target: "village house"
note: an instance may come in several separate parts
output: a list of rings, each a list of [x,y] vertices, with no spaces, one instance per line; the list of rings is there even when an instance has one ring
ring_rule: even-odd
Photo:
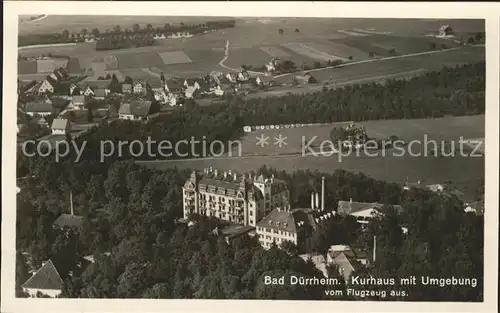
[[[345,281],[348,281],[350,276],[360,268],[369,264],[368,255],[366,251],[361,249],[351,249],[351,247],[344,245],[334,245],[329,248],[327,255],[327,261],[326,261],[328,265],[335,265],[338,269],[340,275],[342,275]]]
[[[172,93],[168,93],[165,103],[172,107],[174,107],[178,104],[176,95]]]
[[[306,74],[302,76],[298,75],[294,77],[294,83],[298,85],[305,85],[310,83],[311,81],[312,76],[310,74]]]
[[[145,94],[146,90],[146,83],[144,81],[140,80],[139,80],[135,82],[133,86],[133,93],[136,94]]]
[[[83,271],[90,263],[86,260],[75,256],[74,259],[70,260],[62,255],[61,254],[54,256],[42,264],[42,267],[35,272],[21,287],[23,291],[33,298],[41,296],[55,298],[61,295],[64,286],[64,281],[74,276],[80,275]]]
[[[26,104],[25,112],[30,116],[46,116],[50,115],[54,113],[54,109],[51,102],[47,102],[42,100],[34,100],[36,101],[31,101],[27,103]]]
[[[244,71],[239,72],[237,76],[237,80],[241,82],[245,82],[249,80],[249,75],[247,71],[246,70],[242,70]]]
[[[86,103],[86,99],[85,96],[81,95],[77,95],[79,96],[72,96],[71,101],[71,108],[79,110],[84,109]]]
[[[234,73],[227,73],[225,77],[227,81],[229,81],[231,83],[235,83],[237,82],[237,78],[238,76]]]
[[[165,90],[170,93],[177,94],[181,93],[183,88],[185,88],[187,87],[184,87],[184,83],[181,81],[172,79],[170,80],[166,80],[165,85]]]
[[[49,77],[48,77],[39,85],[38,89],[38,93],[43,94],[50,93],[54,93],[57,82],[51,78]]]
[[[110,93],[109,86],[111,82],[111,80],[86,80],[77,84],[77,85],[80,89],[82,94],[88,97],[93,97],[95,96],[95,92],[100,89],[104,90],[105,94],[106,95]]]
[[[133,99],[128,101],[124,101],[121,105],[119,111],[119,119],[123,120],[140,121],[144,121],[150,119],[152,101],[140,99]]]
[[[378,215],[383,215],[386,207],[391,207],[391,205],[382,204],[376,202],[374,203],[355,202],[350,199],[350,201],[338,201],[337,213],[343,216],[349,215],[355,217],[358,223],[363,224],[369,223],[372,218]],[[397,213],[401,213],[404,209],[399,205],[392,205],[392,206]]]
[[[105,89],[99,88],[94,90],[93,98],[97,100],[102,100],[106,98],[106,97],[109,93],[109,89]]]
[[[453,35],[453,31],[450,25],[442,25],[439,29],[439,36],[442,37],[451,36]]]
[[[52,132],[52,135],[66,135],[68,132],[69,134],[70,127],[70,123],[68,119],[65,119],[57,118],[53,120],[51,128]]]
[[[254,78],[251,78],[250,80],[254,85],[259,86],[269,86],[271,85],[273,81],[273,76],[261,75]]]
[[[122,83],[122,93],[125,94],[131,94],[132,92],[132,86],[133,85],[124,83],[123,85]]]
[[[79,87],[75,84],[71,84],[69,87],[69,96],[72,96],[76,94],[77,95],[81,94],[80,93]]]
[[[195,89],[199,89],[200,87],[200,82],[199,84],[198,80],[192,79],[185,79],[183,85],[186,89],[190,87],[193,87]]]

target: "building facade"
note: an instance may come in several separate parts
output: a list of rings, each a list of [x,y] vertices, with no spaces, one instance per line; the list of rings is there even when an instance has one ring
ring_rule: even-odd
[[[220,171],[211,168],[204,170],[202,174],[194,171],[186,182],[183,188],[183,194],[184,218],[188,218],[190,214],[194,213],[209,216],[213,216],[232,223],[253,226],[255,227],[258,222],[272,211],[275,207],[285,207],[289,201],[289,192],[284,181],[274,178],[274,176],[267,178],[262,175],[243,175],[230,171]]]

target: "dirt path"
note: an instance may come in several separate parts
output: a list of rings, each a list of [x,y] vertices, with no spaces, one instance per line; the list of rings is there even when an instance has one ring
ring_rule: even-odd
[[[430,51],[415,53],[396,56],[387,57],[375,59],[371,59],[352,62],[340,65],[321,68],[309,70],[306,72],[315,72],[335,68],[350,66],[359,64],[368,63],[387,60],[398,59],[406,58],[416,56],[433,54],[438,53],[442,53],[457,50],[462,48],[460,47],[454,47],[456,48],[445,49],[447,50]],[[297,71],[299,72],[288,73],[277,75],[273,78],[279,78],[298,74],[304,71]]]
[[[231,71],[238,72],[239,72],[243,69],[239,68],[232,68],[228,66],[227,67],[224,63],[227,59],[229,55],[229,44],[231,43],[227,39],[224,53],[224,57],[219,63],[220,66]],[[248,71],[249,74],[258,75],[262,75],[265,73],[260,72],[250,71]]]

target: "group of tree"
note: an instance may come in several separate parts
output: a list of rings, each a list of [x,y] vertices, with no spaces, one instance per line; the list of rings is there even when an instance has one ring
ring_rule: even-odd
[[[105,50],[111,50],[140,47],[151,46],[156,45],[156,40],[150,35],[136,36],[117,35],[115,36],[110,36],[103,38],[97,40],[96,45],[96,51]]]
[[[190,171],[172,169],[161,171],[146,169],[131,162],[115,162],[99,169],[86,158],[84,162],[75,164],[70,160],[60,163],[39,157],[28,160],[30,175],[23,182],[23,194],[18,199],[16,244],[18,251],[29,253],[31,266],[36,267],[49,258],[63,255],[70,261],[76,256],[94,254],[95,263],[88,265],[81,274],[65,277],[65,286],[62,297],[105,298],[290,299],[301,300],[330,299],[325,294],[326,286],[281,286],[264,284],[264,276],[323,277],[311,261],[305,261],[297,255],[298,250],[291,244],[264,250],[256,238],[243,237],[229,243],[212,231],[226,224],[216,219],[193,215],[194,226],[176,222],[182,215],[182,187]],[[307,241],[307,252],[324,254],[331,244],[344,244],[363,248],[372,253],[374,235],[377,241],[376,260],[371,267],[356,273],[384,277],[432,276],[437,277],[475,277],[480,282],[477,287],[434,288],[425,286],[399,287],[408,289],[409,295],[404,300],[449,300],[482,301],[483,255],[483,217],[463,212],[462,203],[455,197],[441,195],[424,190],[403,191],[399,185],[375,180],[364,175],[339,170],[329,174],[312,171],[298,171],[290,174],[263,167],[258,172],[282,178],[290,188],[292,207],[308,207],[311,192],[320,190],[322,175],[327,179],[325,194],[328,204],[327,210],[334,209],[338,200],[356,199],[357,201],[386,203],[385,215],[375,219],[368,229],[363,230],[352,218],[338,216],[324,223]],[[55,218],[68,210],[69,190],[73,191],[75,212],[85,218],[85,224],[80,233],[68,236],[53,230],[51,226]],[[19,286],[28,276],[28,267],[23,263],[24,257],[19,252],[16,273]],[[400,215],[390,208],[394,204],[402,204],[405,209]],[[329,267],[329,275],[338,277],[337,268]],[[400,228],[404,225],[409,228],[405,235]]]

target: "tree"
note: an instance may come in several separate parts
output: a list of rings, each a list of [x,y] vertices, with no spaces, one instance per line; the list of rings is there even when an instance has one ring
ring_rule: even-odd
[[[134,24],[132,28],[132,29],[134,33],[138,33],[140,31],[140,27],[139,24]]]
[[[281,36],[284,32],[284,30],[280,28],[278,31],[278,32]]]
[[[92,31],[92,35],[97,38],[100,36],[100,32],[98,28],[93,28]]]
[[[153,27],[152,24],[147,24],[146,28],[148,32],[152,32],[153,31]]]
[[[113,29],[114,33],[118,34],[121,33],[121,29],[120,25],[115,25]]]
[[[124,81],[126,84],[133,84],[133,79],[129,76],[125,76]]]
[[[353,60],[353,57],[351,56],[348,57],[349,60]]]
[[[69,32],[66,28],[64,31],[63,29],[62,36],[63,40],[68,40],[69,38]]]
[[[372,58],[376,55],[375,54],[374,52],[369,52],[369,57]]]
[[[297,27],[295,30],[296,33],[299,33],[300,31]]]
[[[88,30],[86,28],[82,28],[80,32],[80,34],[83,36],[81,37],[85,37],[88,33]]]

